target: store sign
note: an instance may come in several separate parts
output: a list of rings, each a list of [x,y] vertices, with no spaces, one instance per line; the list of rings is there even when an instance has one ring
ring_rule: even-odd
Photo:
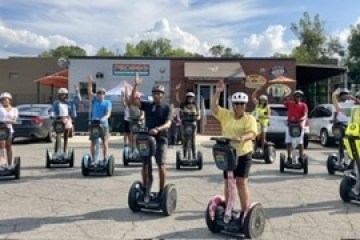
[[[265,84],[267,80],[263,76],[255,74],[251,74],[253,75],[248,75],[245,80],[245,86],[248,88],[256,89],[259,88]]]
[[[288,74],[287,69],[283,66],[275,66],[271,68],[270,73],[270,79],[275,79],[281,76],[287,76]]]
[[[141,76],[149,76],[150,68],[151,67],[147,64],[113,64],[112,70],[113,74],[113,75],[120,76],[135,76],[137,72]]]
[[[267,94],[270,96],[276,98],[274,99],[279,99],[283,97],[285,93],[286,92],[290,92],[291,90],[289,86],[284,84],[271,84],[267,89]]]

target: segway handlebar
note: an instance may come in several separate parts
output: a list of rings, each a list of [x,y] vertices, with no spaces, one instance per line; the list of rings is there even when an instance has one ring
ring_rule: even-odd
[[[228,137],[211,137],[210,140],[213,140],[217,142],[217,143],[228,144],[232,141],[232,138]]]

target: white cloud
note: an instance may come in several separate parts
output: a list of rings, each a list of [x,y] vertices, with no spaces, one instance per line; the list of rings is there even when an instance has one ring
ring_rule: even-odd
[[[276,53],[284,53],[289,54],[295,46],[299,45],[299,41],[295,40],[291,40],[286,42],[284,39],[284,33],[286,29],[283,25],[270,25],[264,32],[257,34],[252,34],[244,39],[242,47],[240,48],[240,52],[244,54],[247,57],[269,57]]]

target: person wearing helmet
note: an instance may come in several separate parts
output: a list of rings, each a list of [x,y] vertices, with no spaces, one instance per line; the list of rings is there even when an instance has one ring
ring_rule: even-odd
[[[75,95],[72,99],[68,99],[68,90],[65,88],[60,88],[58,91],[58,100],[55,100],[52,105],[51,109],[49,111],[51,117],[61,117],[63,121],[65,126],[64,135],[64,152],[67,152],[68,140],[69,137],[71,133],[73,126],[72,122],[77,116],[77,106],[78,104],[81,100],[79,89],[77,85],[75,85],[75,90],[76,94]],[[55,152],[59,150],[56,147],[57,145],[55,144]]]
[[[269,124],[269,120],[271,112],[270,108],[268,104],[268,97],[265,95],[261,95],[258,101],[257,96],[258,90],[261,88],[257,88],[252,94],[252,100],[255,106],[255,113],[258,123],[260,126],[260,133],[261,134],[256,137],[260,137],[261,147],[261,149],[264,149],[266,141],[266,134],[267,128]]]
[[[232,95],[231,99],[233,110],[226,109],[219,106],[219,100],[221,92],[224,90],[224,83],[221,79],[216,85],[216,91],[211,101],[211,108],[213,116],[220,121],[221,126],[222,136],[231,137],[232,141],[231,145],[236,149],[236,153],[238,160],[236,168],[234,171],[234,176],[236,179],[236,185],[240,202],[241,211],[240,218],[241,220],[244,214],[244,213],[250,202],[249,198],[248,177],[252,162],[253,140],[255,140],[257,133],[257,126],[255,117],[250,114],[246,113],[246,105],[248,102],[248,96],[242,92],[237,92]],[[227,187],[227,183],[225,180],[225,197],[227,200],[228,194]],[[227,173],[224,171],[224,178],[227,179]]]
[[[164,102],[165,88],[161,85],[155,85],[152,89],[153,102],[141,102],[140,107],[145,113],[145,127],[149,130],[149,134],[155,137],[156,143],[155,159],[158,166],[159,172],[159,188],[160,186],[158,197],[161,197],[165,186],[166,176],[166,170],[165,163],[167,154],[168,138],[168,130],[171,126],[172,116],[172,110],[170,106]],[[132,99],[134,100],[138,88],[141,84],[142,80],[137,72],[135,78],[135,82],[132,93]],[[143,183],[146,187],[147,184],[146,179],[148,179],[147,174],[147,164],[152,164],[144,161],[142,168],[142,175]]]
[[[10,131],[9,137],[8,139],[4,141],[0,141],[0,158],[5,158],[6,155],[7,157],[7,164],[8,168],[13,166],[12,159],[12,141],[14,130],[12,125],[15,124],[18,117],[18,112],[17,108],[13,107],[11,103],[12,97],[11,93],[6,92],[4,92],[0,94],[0,99],[1,103],[0,108],[0,122],[6,124]]]
[[[105,88],[98,88],[95,95],[92,88],[93,80],[92,75],[89,75],[88,78],[88,87],[87,87],[89,99],[91,99],[91,107],[92,105],[91,114],[91,120],[100,120],[101,126],[102,124],[101,130],[101,134],[103,149],[103,155],[105,160],[108,155],[108,151],[109,129],[109,125],[108,120],[111,115],[112,108],[112,104],[110,100],[106,100],[105,97],[106,92]],[[95,159],[95,151],[96,141],[95,139],[91,141],[91,149],[92,159]]]
[[[348,124],[349,119],[351,111],[351,109],[357,101],[357,98],[351,95],[349,90],[346,88],[338,88],[333,92],[332,97],[332,101],[334,105],[336,112],[335,110],[334,121],[336,123],[342,123],[346,125]]]
[[[134,147],[133,136],[132,137],[130,126],[132,121],[136,121],[140,123],[142,126],[144,123],[144,113],[143,111],[139,109],[141,98],[140,99],[141,95],[139,92],[136,92],[134,102],[128,95],[129,91],[128,90],[129,85],[126,85],[122,94],[122,96],[124,107],[124,127],[123,132],[124,130],[124,144],[127,145],[130,143],[131,148],[130,155],[130,159],[133,151],[134,151]]]
[[[199,110],[196,104],[196,97],[195,93],[188,89],[185,95],[185,99],[184,102],[180,103],[180,119],[182,119],[183,118],[185,114],[192,114],[196,115],[196,120],[199,121],[200,119],[200,115]],[[192,149],[193,159],[196,159],[196,141],[195,134],[194,135],[192,141]],[[184,129],[182,127],[181,131],[182,135],[183,153],[183,158],[185,158],[186,150],[186,142],[184,139],[183,133]],[[180,84],[176,86],[176,99],[179,100],[179,97],[178,97],[181,84]],[[195,133],[198,131],[197,130],[197,121],[193,122],[193,123],[195,127]]]
[[[290,89],[286,88],[285,92],[284,90],[283,102],[285,106],[288,110],[288,124],[295,122],[300,122],[303,127],[308,116],[308,107],[306,103],[302,102],[302,97],[303,99],[304,93],[300,90],[295,90],[292,95]],[[287,153],[288,157],[287,159],[288,163],[292,163],[291,155],[291,151],[292,147],[291,145],[292,139],[290,135],[289,128],[286,128],[285,137],[285,142],[287,145]],[[300,162],[302,162],[302,158],[304,154],[304,130],[303,128],[301,133],[299,142],[300,148],[299,147],[300,157]],[[291,94],[293,98],[290,98]]]

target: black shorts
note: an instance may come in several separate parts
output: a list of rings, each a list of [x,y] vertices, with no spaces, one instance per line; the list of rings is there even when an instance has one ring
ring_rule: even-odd
[[[250,153],[238,157],[237,167],[236,168],[233,172],[234,177],[237,177],[248,178],[248,177],[252,163],[252,154]],[[227,173],[228,172],[224,171],[223,175],[226,180],[227,178]]]
[[[168,145],[167,142],[161,142],[157,141],[156,144],[155,158],[157,166],[158,165],[164,165],[166,160],[167,154]]]
[[[124,120],[123,125],[124,123],[123,132],[126,133],[130,133],[130,122],[126,120]]]

